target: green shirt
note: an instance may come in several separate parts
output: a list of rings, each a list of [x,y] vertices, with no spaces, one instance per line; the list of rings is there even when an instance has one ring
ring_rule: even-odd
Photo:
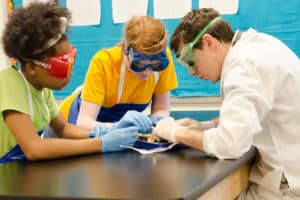
[[[1,111],[0,120],[0,158],[17,144],[15,138],[8,128],[4,120],[3,116],[3,112],[7,110],[13,110],[30,115],[29,106],[28,94],[27,93],[26,86],[21,74],[14,67],[10,67],[0,71],[0,113]],[[28,83],[32,97],[33,113],[34,111],[33,122],[34,126],[38,132],[39,131],[45,129],[49,124],[51,120],[58,116],[58,110],[56,102],[53,94],[50,89],[46,88],[40,91],[35,89],[30,83]],[[26,132],[22,133],[26,135]]]

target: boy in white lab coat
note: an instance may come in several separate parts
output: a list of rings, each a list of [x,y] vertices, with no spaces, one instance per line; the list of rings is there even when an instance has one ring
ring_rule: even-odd
[[[221,94],[223,101],[221,106],[219,119],[203,124],[190,119],[185,119],[176,121],[172,118],[166,118],[160,121],[154,131],[160,136],[173,142],[183,143],[193,148],[207,153],[220,159],[232,159],[239,158],[254,145],[258,151],[258,158],[251,170],[250,179],[251,184],[247,190],[240,195],[239,199],[296,199],[300,198],[300,141],[300,108],[299,104],[300,98],[300,63],[298,58],[287,46],[277,39],[267,34],[259,33],[251,28],[245,32],[237,31],[235,34],[229,24],[220,17],[218,12],[212,9],[203,8],[189,12],[181,21],[174,32],[171,39],[171,49],[177,54],[177,60],[187,67],[191,76],[195,76],[215,83],[220,80]],[[202,125],[208,125],[209,129],[205,129]],[[198,127],[197,131],[190,126]]]

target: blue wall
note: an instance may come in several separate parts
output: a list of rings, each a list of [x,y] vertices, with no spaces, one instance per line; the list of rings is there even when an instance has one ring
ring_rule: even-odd
[[[300,56],[300,0],[283,1],[273,0],[240,0],[238,13],[234,15],[224,15],[223,18],[229,21],[234,29],[246,30],[250,27],[262,32],[268,33],[280,39]],[[88,66],[90,60],[96,51],[102,48],[111,47],[121,41],[122,37],[124,24],[113,24],[112,17],[112,5],[111,0],[101,0],[101,24],[93,26],[72,27],[69,32],[70,41],[78,48],[78,53],[71,81],[69,85],[61,91],[55,93],[56,98],[62,98],[68,95],[79,85],[83,82]],[[180,97],[193,96],[219,96],[219,84],[213,84],[208,81],[202,81],[195,77],[190,77],[185,69],[175,61],[177,74],[179,81],[179,87],[171,93],[174,96]],[[173,32],[180,19],[174,19],[170,20],[162,20],[168,29],[169,35]],[[153,0],[149,0],[148,15],[153,17]],[[192,0],[192,8],[198,8],[198,0]],[[22,6],[22,0],[14,0],[15,6]],[[60,0],[60,4],[65,6],[65,0]]]

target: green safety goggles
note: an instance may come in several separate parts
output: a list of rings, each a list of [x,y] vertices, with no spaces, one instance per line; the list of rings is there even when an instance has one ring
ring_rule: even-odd
[[[178,62],[187,68],[195,71],[195,65],[194,67],[195,62],[193,58],[193,49],[196,44],[202,37],[212,25],[214,25],[217,21],[221,19],[220,15],[209,22],[199,33],[193,41],[187,44],[182,48],[178,51],[180,52],[176,54],[177,60]]]

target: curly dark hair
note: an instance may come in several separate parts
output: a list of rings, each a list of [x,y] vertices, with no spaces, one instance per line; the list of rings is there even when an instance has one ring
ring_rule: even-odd
[[[13,13],[7,24],[3,33],[2,41],[3,43],[5,53],[10,57],[14,58],[18,60],[22,63],[27,59],[37,59],[41,58],[45,56],[50,56],[55,54],[55,49],[51,47],[42,52],[37,55],[34,54],[35,51],[43,48],[48,41],[56,36],[61,33],[60,26],[61,21],[59,17],[65,17],[69,21],[71,18],[71,14],[66,8],[60,7],[50,2],[47,3],[35,2],[23,8],[16,8]],[[64,35],[60,40],[68,38]]]
[[[202,9],[193,10],[187,13],[182,19],[172,35],[170,41],[170,45],[172,50],[176,53],[178,52],[179,42],[182,41],[186,44],[192,42],[203,28],[213,19],[220,15],[217,11],[211,8],[200,8]],[[208,29],[207,33],[211,35],[220,41],[225,42],[231,42],[234,35],[234,33],[228,22],[222,20],[218,20],[214,25]],[[194,47],[200,49],[202,48],[202,41],[201,38]]]

